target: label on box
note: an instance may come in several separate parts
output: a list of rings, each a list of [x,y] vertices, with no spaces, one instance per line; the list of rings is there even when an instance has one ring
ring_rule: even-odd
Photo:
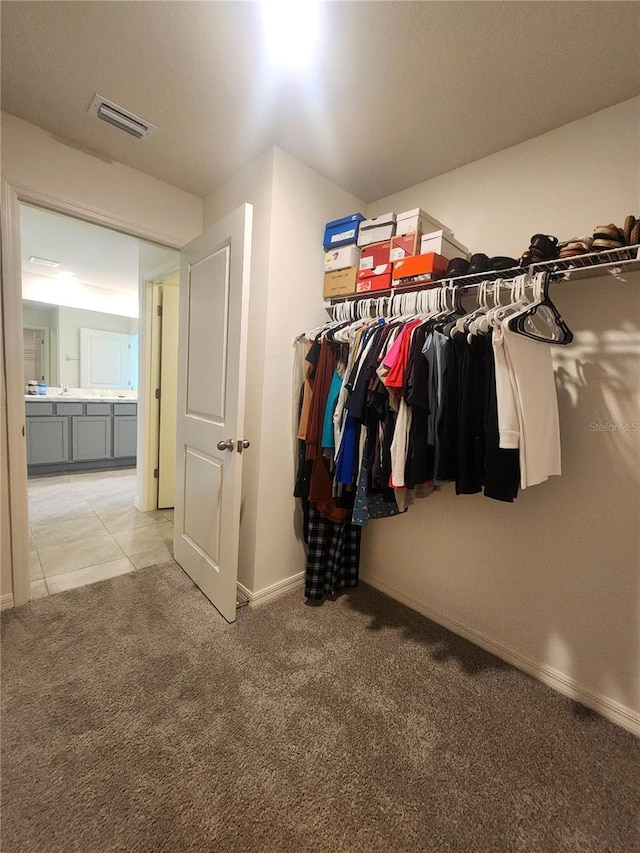
[[[391,251],[390,255],[390,259],[392,262],[395,261],[400,260],[408,256],[408,254],[402,247],[396,246]]]
[[[324,274],[324,294],[325,298],[329,298],[355,293],[356,277],[358,270],[356,266],[338,271],[328,272]]]
[[[368,256],[366,257],[361,257],[359,266],[360,270],[364,270],[373,269],[374,265],[374,260],[373,256]]]
[[[386,290],[391,289],[391,276],[389,272],[388,274],[375,276],[362,280],[358,280],[356,287],[356,293],[365,293],[373,291]]]
[[[339,233],[332,236],[330,242],[332,243],[348,239],[351,239],[355,237],[356,231],[355,229],[351,229],[351,230]]]

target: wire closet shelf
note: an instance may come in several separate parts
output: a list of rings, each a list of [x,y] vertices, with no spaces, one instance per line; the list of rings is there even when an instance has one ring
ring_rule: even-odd
[[[346,301],[392,296],[419,290],[458,286],[462,291],[479,286],[484,283],[499,280],[507,281],[525,274],[531,281],[537,273],[547,272],[552,280],[575,280],[607,275],[620,276],[625,272],[640,271],[640,244],[605,251],[586,254],[563,259],[556,259],[532,264],[527,267],[514,267],[509,269],[434,280],[424,276],[418,276],[407,280],[392,289],[383,291],[359,293],[331,298],[329,308]]]

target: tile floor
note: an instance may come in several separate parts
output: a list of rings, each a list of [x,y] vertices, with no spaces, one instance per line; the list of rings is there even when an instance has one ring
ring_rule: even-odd
[[[134,508],[135,482],[135,469],[126,469],[59,475],[30,479],[28,483],[30,539],[30,565],[32,598],[37,598],[172,559],[173,509],[142,513]]]

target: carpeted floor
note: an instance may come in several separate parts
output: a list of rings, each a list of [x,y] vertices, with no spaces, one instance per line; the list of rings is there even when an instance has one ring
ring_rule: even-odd
[[[640,850],[640,740],[366,586],[320,608],[305,607],[299,591],[252,612],[243,609],[235,626],[228,626],[176,565],[171,563],[118,577],[31,603],[3,616],[3,674],[2,853],[235,853],[241,851],[399,851],[530,853],[557,851],[632,853]]]

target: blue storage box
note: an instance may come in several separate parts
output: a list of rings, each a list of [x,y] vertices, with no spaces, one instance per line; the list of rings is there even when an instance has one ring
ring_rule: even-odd
[[[359,213],[354,214],[332,221],[326,224],[323,243],[325,251],[345,245],[356,243],[358,236],[358,231],[360,222],[364,221],[365,217]]]

